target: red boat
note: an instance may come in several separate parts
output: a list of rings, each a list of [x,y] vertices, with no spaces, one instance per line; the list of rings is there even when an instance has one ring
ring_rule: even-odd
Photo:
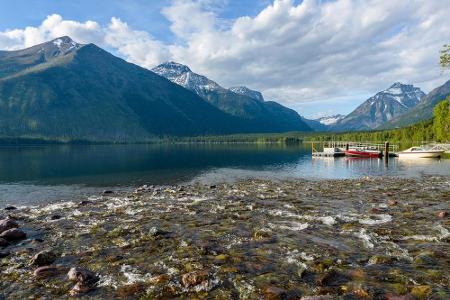
[[[365,148],[356,148],[354,149],[350,149],[345,151],[345,155],[348,156],[356,157],[373,158],[381,158],[382,156],[382,152],[378,150],[374,150]]]

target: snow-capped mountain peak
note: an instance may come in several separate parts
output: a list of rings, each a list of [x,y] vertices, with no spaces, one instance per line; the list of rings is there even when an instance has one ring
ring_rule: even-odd
[[[374,129],[403,113],[416,106],[425,95],[419,88],[413,86],[413,85],[396,82],[386,89],[379,92],[365,101],[351,113],[334,125],[336,130],[361,130]]]
[[[82,45],[77,43],[67,36],[64,36],[59,38],[55,39],[47,44],[49,49],[47,49],[47,51],[51,50],[50,51],[53,57],[64,55],[68,54],[74,50],[79,49]],[[43,48],[40,50],[45,51]]]
[[[244,86],[236,86],[238,87],[233,87],[229,88],[229,90],[237,94],[243,95],[259,101],[264,102],[264,98],[261,92],[250,89]]]
[[[329,125],[333,125],[335,124],[345,117],[345,116],[340,114],[336,114],[336,115],[327,116],[316,119],[316,121],[320,122],[321,124],[329,126]]]
[[[188,66],[174,62],[166,62],[152,69],[153,72],[161,76],[166,78],[171,81],[195,92],[200,96],[204,96],[207,92],[215,90],[223,90],[224,88],[220,86],[220,85],[204,76],[192,72]]]
[[[408,84],[404,84],[397,82],[385,90],[380,92],[374,96],[374,100],[382,98],[390,98],[398,102],[402,105],[408,108],[412,107],[416,105],[420,102],[421,98],[425,96],[425,93],[418,88]]]

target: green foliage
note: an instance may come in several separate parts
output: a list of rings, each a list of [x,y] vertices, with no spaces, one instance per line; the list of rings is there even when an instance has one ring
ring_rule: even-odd
[[[450,95],[447,99],[441,102],[435,107],[434,112],[434,120],[433,125],[436,137],[436,141],[442,142],[450,140]]]
[[[450,68],[450,45],[444,45],[442,50],[440,52],[440,64],[442,68]]]

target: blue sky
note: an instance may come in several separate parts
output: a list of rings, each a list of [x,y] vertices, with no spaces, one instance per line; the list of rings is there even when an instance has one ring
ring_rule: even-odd
[[[79,0],[75,1],[49,0],[0,0],[0,50],[20,49],[67,34],[80,43],[94,43],[129,61],[150,69],[163,61],[172,60],[189,65],[193,71],[207,76],[225,87],[244,85],[262,92],[267,100],[275,100],[296,110],[309,118],[338,113],[347,114],[369,97],[398,81],[415,85],[427,92],[449,79],[449,74],[441,71],[438,64],[439,49],[446,43],[450,43],[450,6],[444,0],[365,0],[197,0]]]
[[[65,19],[76,20],[81,22],[89,20],[94,20],[103,24],[108,23],[113,16],[118,17],[124,20],[131,26],[136,29],[148,31],[155,37],[166,42],[171,42],[174,37],[169,28],[170,24],[167,20],[161,13],[161,9],[171,4],[171,0],[77,0],[73,1],[65,0],[0,0],[0,30],[18,28],[22,28],[28,26],[37,26],[49,15],[56,13],[60,15]],[[258,13],[272,1],[265,0],[236,0],[234,1],[228,1],[218,4],[219,17],[226,19],[233,19],[245,15],[254,16]]]

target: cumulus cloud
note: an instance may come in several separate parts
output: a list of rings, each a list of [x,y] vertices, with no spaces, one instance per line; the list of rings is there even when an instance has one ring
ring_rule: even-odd
[[[40,26],[0,32],[0,49],[16,49],[63,35],[69,35],[81,42],[92,42],[114,49],[128,60],[148,68],[169,59],[189,65],[193,70],[206,75],[226,86],[244,84],[263,91],[267,99],[275,99],[300,111],[316,106],[329,108],[334,105],[355,106],[371,94],[388,86],[396,81],[413,83],[427,90],[445,81],[438,67],[438,51],[450,35],[450,7],[446,1],[436,0],[403,0],[391,1],[369,0],[341,0],[333,1],[305,0],[300,3],[289,0],[275,0],[254,17],[243,16],[233,20],[225,20],[220,17],[220,8],[227,4],[225,0],[174,0],[161,13],[167,18],[175,38],[173,44],[166,44],[153,38],[148,32],[135,30],[118,18],[112,18],[109,24],[102,26],[92,21],[83,23],[64,20],[58,15],[49,16]]]

